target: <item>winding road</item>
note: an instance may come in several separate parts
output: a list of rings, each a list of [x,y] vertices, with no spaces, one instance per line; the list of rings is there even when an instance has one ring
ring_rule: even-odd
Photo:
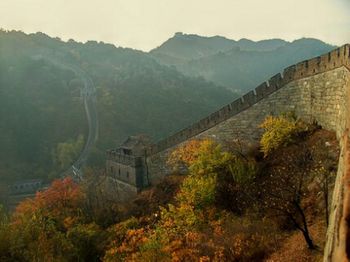
[[[99,125],[96,103],[95,87],[92,80],[82,69],[75,65],[65,63],[55,58],[45,55],[40,54],[32,57],[33,59],[38,60],[44,60],[48,61],[58,67],[72,71],[83,81],[83,85],[80,91],[81,95],[83,99],[86,116],[88,124],[88,135],[83,148],[78,157],[68,169],[61,173],[61,178],[72,174],[75,179],[80,180],[83,178],[82,172],[82,168],[86,162],[89,153],[91,148],[98,139],[98,135]]]

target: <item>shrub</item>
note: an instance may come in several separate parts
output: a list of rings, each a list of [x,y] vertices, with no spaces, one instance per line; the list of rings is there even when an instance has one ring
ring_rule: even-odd
[[[223,152],[220,145],[219,145],[214,141],[210,139],[204,139],[202,140],[191,140],[185,143],[183,146],[179,147],[172,152],[167,162],[167,164],[175,170],[185,169],[191,173],[200,175],[204,174],[215,173],[215,167],[222,166],[229,156],[228,152]]]
[[[300,128],[297,121],[291,117],[286,116],[282,115],[277,117],[269,116],[261,123],[260,128],[263,128],[265,130],[260,141],[261,149],[265,157],[270,153],[278,148],[283,145],[290,143],[295,135],[300,131]]]
[[[216,205],[220,207],[235,213],[236,214],[242,214],[246,208],[251,207],[255,205],[254,197],[256,189],[256,185],[255,180],[257,172],[257,165],[254,159],[250,159],[242,157],[234,156],[225,165],[217,177],[216,190],[215,195],[216,201]]]
[[[181,189],[176,198],[180,203],[185,203],[190,205],[197,209],[203,208],[213,204],[215,197],[216,179],[216,175],[210,176],[204,176],[198,177],[194,176],[190,176],[185,179],[181,187]]]

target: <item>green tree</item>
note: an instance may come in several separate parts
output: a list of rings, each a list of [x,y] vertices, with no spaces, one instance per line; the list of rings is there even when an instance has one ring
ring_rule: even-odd
[[[62,169],[70,165],[79,155],[84,145],[84,137],[83,135],[79,135],[77,139],[75,141],[70,139],[66,142],[60,143],[57,145],[56,149],[53,154],[54,162]]]

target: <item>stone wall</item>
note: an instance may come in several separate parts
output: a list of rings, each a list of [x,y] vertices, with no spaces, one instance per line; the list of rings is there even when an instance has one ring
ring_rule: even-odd
[[[329,221],[329,226],[327,232],[327,240],[324,252],[324,261],[350,261],[350,183],[350,141],[349,137],[350,117],[350,73],[348,70],[345,80],[345,88],[340,107],[341,120],[339,121],[336,129],[340,144],[341,149],[336,180],[332,198],[331,210]]]
[[[108,152],[107,151],[106,170],[107,176],[111,177],[122,184],[127,184],[131,187],[133,187],[133,191],[137,191],[142,188],[148,185],[147,176],[145,168],[145,162],[143,157],[137,157],[129,155],[122,154],[112,150]]]
[[[205,131],[214,127],[220,123],[225,121],[238,114],[246,110],[260,101],[267,98],[271,94],[284,87],[289,83],[300,79],[326,72],[344,66],[350,68],[350,55],[349,51],[350,45],[345,45],[326,54],[291,66],[283,70],[283,74],[278,73],[266,82],[263,83],[251,91],[203,119],[180,131],[152,146],[149,153],[151,155],[165,150],[191,138]]]
[[[267,115],[277,115],[284,112],[294,111],[297,116],[308,122],[316,122],[326,129],[335,131],[340,142],[343,154],[340,158],[339,167],[330,217],[330,224],[327,235],[327,242],[325,250],[325,261],[347,261],[345,247],[350,244],[346,239],[350,237],[348,231],[350,216],[349,205],[342,205],[347,197],[349,184],[347,172],[347,147],[345,142],[349,134],[349,122],[350,58],[350,45],[346,45],[322,56],[296,64],[284,70],[282,75],[278,73],[267,82],[262,84],[252,91],[216,112],[156,144],[149,150],[147,159],[150,181],[154,183],[169,172],[166,161],[170,152],[191,138],[212,138],[224,144],[228,141],[238,140],[247,147],[258,143],[262,130],[257,127]],[[349,218],[348,222],[344,218]]]
[[[344,132],[345,128],[344,114],[346,107],[343,97],[345,92],[345,87],[348,71],[344,66],[336,69],[294,81],[289,83],[284,87],[276,91],[243,111],[192,137],[193,138],[211,138],[224,144],[229,141],[239,140],[244,147],[248,148],[258,143],[262,132],[258,125],[269,115],[278,115],[284,112],[294,111],[297,116],[308,122],[315,121],[326,129],[332,130],[336,130],[338,137]],[[170,172],[166,164],[166,160],[170,152],[183,143],[183,142],[152,155],[148,159],[148,163],[151,182],[155,181],[164,175]]]

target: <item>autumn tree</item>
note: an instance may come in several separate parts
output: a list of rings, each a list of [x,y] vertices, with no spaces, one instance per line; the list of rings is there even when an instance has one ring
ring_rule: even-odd
[[[295,156],[291,156],[278,166],[274,167],[267,175],[267,177],[262,177],[260,183],[260,191],[258,197],[266,213],[270,214],[274,218],[282,217],[292,224],[296,228],[301,231],[307,244],[310,249],[314,249],[315,247],[309,231],[309,225],[306,216],[306,211],[308,207],[305,203],[305,199],[310,193],[308,187],[308,177],[309,173],[308,164],[311,158],[311,154],[307,149],[303,152],[298,152],[297,159]]]
[[[231,261],[233,253],[228,251],[229,248],[222,243],[222,231],[221,218],[225,216],[225,211],[216,208],[218,185],[218,181],[225,182],[221,178],[224,173],[233,178],[235,183],[247,183],[255,176],[245,177],[245,172],[254,171],[254,165],[250,162],[241,162],[241,158],[223,150],[221,146],[209,139],[190,141],[173,151],[167,163],[175,167],[186,167],[187,174],[175,196],[175,202],[164,207],[160,207],[159,211],[153,214],[154,219],[148,218],[153,222],[144,227],[132,228],[126,232],[121,241],[115,241],[106,253],[106,261],[120,261],[124,260],[147,261],[196,261],[200,258],[200,261]],[[243,257],[242,252],[238,252],[237,244],[236,257]],[[250,242],[248,235],[244,241]],[[242,240],[237,239],[237,243]]]
[[[48,189],[37,193],[34,199],[28,199],[19,204],[14,213],[9,223],[10,240],[10,249],[11,259],[22,261],[87,261],[86,259],[99,256],[102,250],[97,247],[101,241],[101,228],[93,222],[87,219],[82,208],[84,206],[85,196],[79,185],[74,182],[71,178],[66,178],[54,181]]]
[[[179,147],[172,151],[167,161],[167,164],[173,168],[173,170],[187,170],[189,166],[191,166],[194,162],[198,160],[199,156],[207,151],[209,146],[211,146],[212,142],[212,141],[207,139],[205,140],[194,139],[187,142],[182,146]]]
[[[232,155],[225,164],[221,166],[218,172],[216,187],[216,205],[241,216],[248,208],[254,209],[256,206],[256,201],[255,197],[258,186],[256,179],[258,168],[257,164],[253,158],[247,157],[240,154]]]
[[[216,179],[217,175],[216,171],[218,166],[223,163],[225,158],[227,158],[226,154],[222,152],[219,146],[210,140],[192,141],[180,148],[171,155],[169,163],[186,165],[188,173],[175,197],[176,202],[165,207],[160,207],[160,211],[154,214],[157,219],[149,227],[128,230],[122,243],[111,248],[107,251],[108,257],[107,261],[117,261],[122,258],[126,260],[145,261],[166,261],[171,260],[180,261],[186,259],[193,260],[199,257],[203,235],[200,231],[201,227],[206,227],[210,228],[209,221],[214,218],[215,214],[212,206],[215,200]]]
[[[270,153],[275,150],[279,148],[280,146],[285,145],[291,142],[293,138],[300,130],[300,122],[297,121],[293,115],[289,114],[283,114],[277,117],[269,116],[260,124],[260,128],[265,129],[260,141],[261,149],[265,157]]]
[[[334,186],[334,182],[336,175],[339,152],[331,152],[331,144],[327,141],[319,141],[318,149],[314,153],[319,160],[316,165],[311,171],[312,176],[314,177],[315,183],[317,186],[317,191],[321,193],[323,199],[324,209],[324,215],[327,227],[329,223],[330,203],[330,191],[331,193]]]
[[[51,215],[56,217],[79,216],[81,203],[83,202],[84,194],[81,190],[78,184],[75,183],[72,178],[68,177],[68,178],[53,181],[50,187],[43,191],[36,193],[35,199],[28,199],[22,202],[18,205],[14,214],[15,221],[21,222],[21,218],[29,214],[35,213],[37,211],[43,212]]]
[[[122,218],[125,218],[125,213],[127,213],[127,209],[116,192],[116,188],[115,182],[108,177],[104,171],[100,171],[86,168],[84,172],[84,180],[80,182],[80,186],[83,192],[85,193],[84,202],[82,206],[84,210],[84,214],[89,220],[94,221],[98,224],[103,227],[107,227],[111,225],[121,221]],[[129,208],[131,203],[128,203]]]

